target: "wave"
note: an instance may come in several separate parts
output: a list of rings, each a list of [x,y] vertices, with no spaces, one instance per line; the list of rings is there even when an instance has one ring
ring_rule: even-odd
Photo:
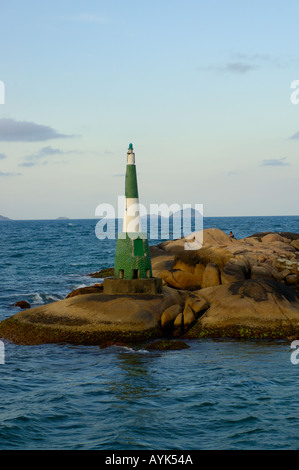
[[[29,303],[30,303],[33,305],[37,305],[46,304],[52,302],[58,301],[64,299],[64,297],[63,295],[44,293],[37,293],[39,292],[32,294],[29,295]]]
[[[133,348],[128,346],[115,344],[113,344],[109,347],[114,349],[115,348],[119,351],[130,354],[132,353],[137,354],[135,353],[142,354],[149,354],[149,351],[143,348],[139,349]]]

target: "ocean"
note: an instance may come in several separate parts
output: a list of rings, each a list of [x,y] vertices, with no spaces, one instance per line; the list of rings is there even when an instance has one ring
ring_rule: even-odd
[[[4,340],[4,361],[0,365],[0,450],[260,450],[299,449],[299,405],[297,399],[299,384],[299,366],[291,362],[291,342],[286,340],[257,340],[201,339],[186,341],[191,348],[178,351],[147,351],[142,344],[131,347],[114,346],[104,349],[94,346],[77,346],[66,344],[21,346]],[[88,274],[114,265],[115,239],[99,240],[95,234],[96,220],[44,220],[40,221],[0,221],[0,321],[21,311],[13,305],[21,299],[35,306],[63,299],[72,289],[93,284],[98,280],[90,278]],[[216,227],[228,233],[231,229],[239,239],[257,232],[272,231],[299,232],[299,216],[280,217],[230,217],[204,218],[204,228]],[[150,240],[150,244],[156,244],[162,240]]]

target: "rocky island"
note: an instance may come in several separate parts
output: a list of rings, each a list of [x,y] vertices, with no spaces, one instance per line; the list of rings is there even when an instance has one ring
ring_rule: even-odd
[[[63,300],[28,309],[16,314],[0,323],[0,337],[21,344],[35,344],[61,342],[76,344],[104,344],[116,342],[132,343],[164,338],[178,340],[211,337],[252,338],[278,338],[282,339],[299,338],[299,233],[259,233],[240,240],[233,239],[219,229],[212,228],[203,230],[203,246],[195,250],[185,250],[186,239],[170,240],[150,247],[153,275],[162,279],[163,287],[160,295],[140,294],[106,295],[100,282],[72,292]],[[106,275],[101,271],[90,276],[95,278]],[[195,232],[190,240],[195,241],[199,234]],[[113,274],[113,269],[105,271],[109,277]]]

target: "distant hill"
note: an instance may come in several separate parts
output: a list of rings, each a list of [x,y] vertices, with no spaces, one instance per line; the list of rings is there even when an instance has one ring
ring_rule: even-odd
[[[57,217],[56,221],[57,220],[69,220],[69,218],[67,217]]]
[[[173,213],[172,212],[166,217],[162,216],[159,212],[158,216],[159,220],[161,218],[169,218],[171,219],[175,217],[176,218],[180,217],[181,216],[186,216],[186,217],[190,216],[193,218],[197,216],[197,217],[203,215],[198,211],[191,207],[191,208],[182,209]],[[153,214],[148,214],[147,217],[156,217],[157,215],[158,214],[151,213]]]
[[[0,215],[0,221],[5,221],[12,220],[8,218]]]

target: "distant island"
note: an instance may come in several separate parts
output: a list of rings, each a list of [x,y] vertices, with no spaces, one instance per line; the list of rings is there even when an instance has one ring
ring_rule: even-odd
[[[0,216],[0,221],[6,221],[13,220],[8,218],[9,217],[5,217],[1,215]]]
[[[57,217],[56,221],[57,220],[69,220],[69,218],[67,217]]]

